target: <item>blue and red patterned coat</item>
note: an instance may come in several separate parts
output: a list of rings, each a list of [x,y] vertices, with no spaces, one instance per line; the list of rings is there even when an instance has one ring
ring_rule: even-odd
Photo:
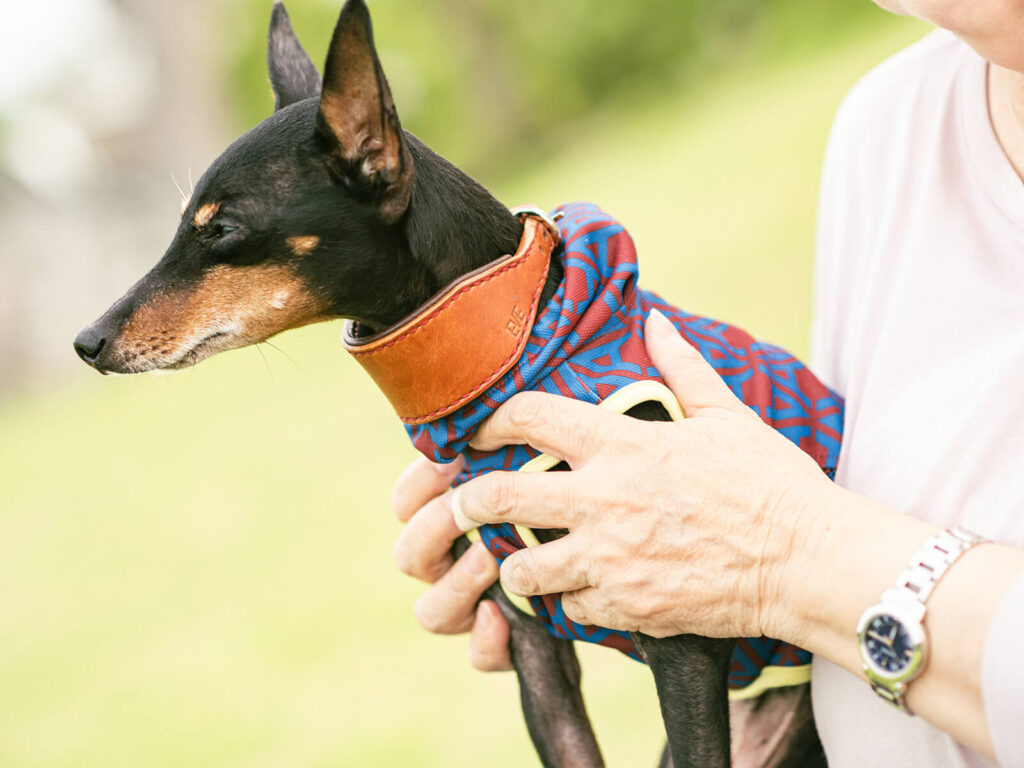
[[[535,389],[597,404],[644,381],[662,381],[646,353],[643,322],[652,308],[658,308],[726,381],[734,393],[766,422],[814,458],[825,473],[832,477],[838,460],[843,422],[843,400],[818,381],[795,357],[777,347],[757,342],[744,332],[727,324],[685,313],[637,286],[638,268],[634,244],[625,227],[592,204],[576,203],[555,210],[564,246],[561,255],[565,277],[551,300],[540,311],[519,363],[477,399],[437,422],[406,426],[416,448],[434,461],[453,461],[460,453],[466,456],[467,468],[458,482],[495,470],[517,470],[539,454],[528,446],[510,446],[487,454],[466,447],[479,424],[503,402],[518,392]],[[802,682],[809,676],[810,653],[768,638],[749,638],[738,641],[730,675],[730,687],[738,697],[753,696],[765,688]],[[609,645],[639,659],[628,633],[574,623],[563,614],[559,594],[530,598],[534,613],[555,636]],[[508,524],[484,526],[479,534],[500,564],[509,554],[526,546],[520,532]],[[620,410],[630,407],[629,398],[614,398],[627,403]]]

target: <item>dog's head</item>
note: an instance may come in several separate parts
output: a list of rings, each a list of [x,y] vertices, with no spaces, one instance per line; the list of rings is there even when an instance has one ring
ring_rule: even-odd
[[[282,331],[341,315],[374,325],[387,310],[380,297],[360,289],[368,283],[385,284],[410,258],[402,229],[396,225],[408,208],[414,177],[413,161],[375,50],[369,14],[363,0],[348,0],[341,12],[330,47],[323,81],[296,37],[284,7],[275,3],[269,34],[268,61],[276,105],[274,114],[233,143],[200,179],[167,252],[156,266],[95,322],[78,333],[73,346],[83,360],[103,373],[128,373],[187,367],[220,351],[258,343]]]

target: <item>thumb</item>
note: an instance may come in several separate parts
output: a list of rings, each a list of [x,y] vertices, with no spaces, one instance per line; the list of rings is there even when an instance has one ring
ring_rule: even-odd
[[[725,382],[695,348],[688,343],[665,316],[654,308],[648,316],[645,327],[645,343],[651,360],[677,398],[685,414],[690,419],[706,409],[725,409],[737,412],[748,412],[747,407],[737,399]]]

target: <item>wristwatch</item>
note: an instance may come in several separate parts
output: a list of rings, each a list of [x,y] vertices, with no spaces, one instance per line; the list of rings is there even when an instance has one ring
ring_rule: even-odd
[[[893,587],[884,592],[880,602],[864,611],[858,623],[857,633],[863,669],[875,693],[898,710],[912,714],[905,701],[906,686],[924,670],[928,657],[928,637],[924,625],[927,599],[940,579],[954,562],[968,550],[987,540],[961,528],[951,528],[930,539],[914,556]]]

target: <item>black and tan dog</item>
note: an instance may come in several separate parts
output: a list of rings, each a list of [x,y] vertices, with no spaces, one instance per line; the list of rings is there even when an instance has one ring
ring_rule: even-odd
[[[362,0],[349,0],[340,14],[322,79],[293,33],[285,8],[275,4],[270,30],[268,60],[276,102],[275,113],[230,146],[201,178],[170,246],[158,264],[74,341],[79,357],[100,372],[124,374],[192,366],[215,353],[256,343],[288,329],[335,318],[351,318],[368,332],[391,327],[459,278],[518,249],[524,225],[478,184],[402,130],[374,45],[368,12]],[[739,764],[751,766],[819,766],[825,762],[811,721],[807,685],[775,692],[733,707],[731,736],[726,677],[733,642],[686,636],[659,640],[634,636],[656,678],[670,744],[662,763],[707,768]],[[530,618],[514,609],[496,585],[489,593],[512,623],[511,645],[530,734],[545,766],[599,766],[603,763],[579,693],[579,669],[571,643],[554,638]],[[553,257],[540,301],[542,307],[562,279],[561,263]],[[641,406],[630,414],[649,419],[667,418],[661,406]]]

